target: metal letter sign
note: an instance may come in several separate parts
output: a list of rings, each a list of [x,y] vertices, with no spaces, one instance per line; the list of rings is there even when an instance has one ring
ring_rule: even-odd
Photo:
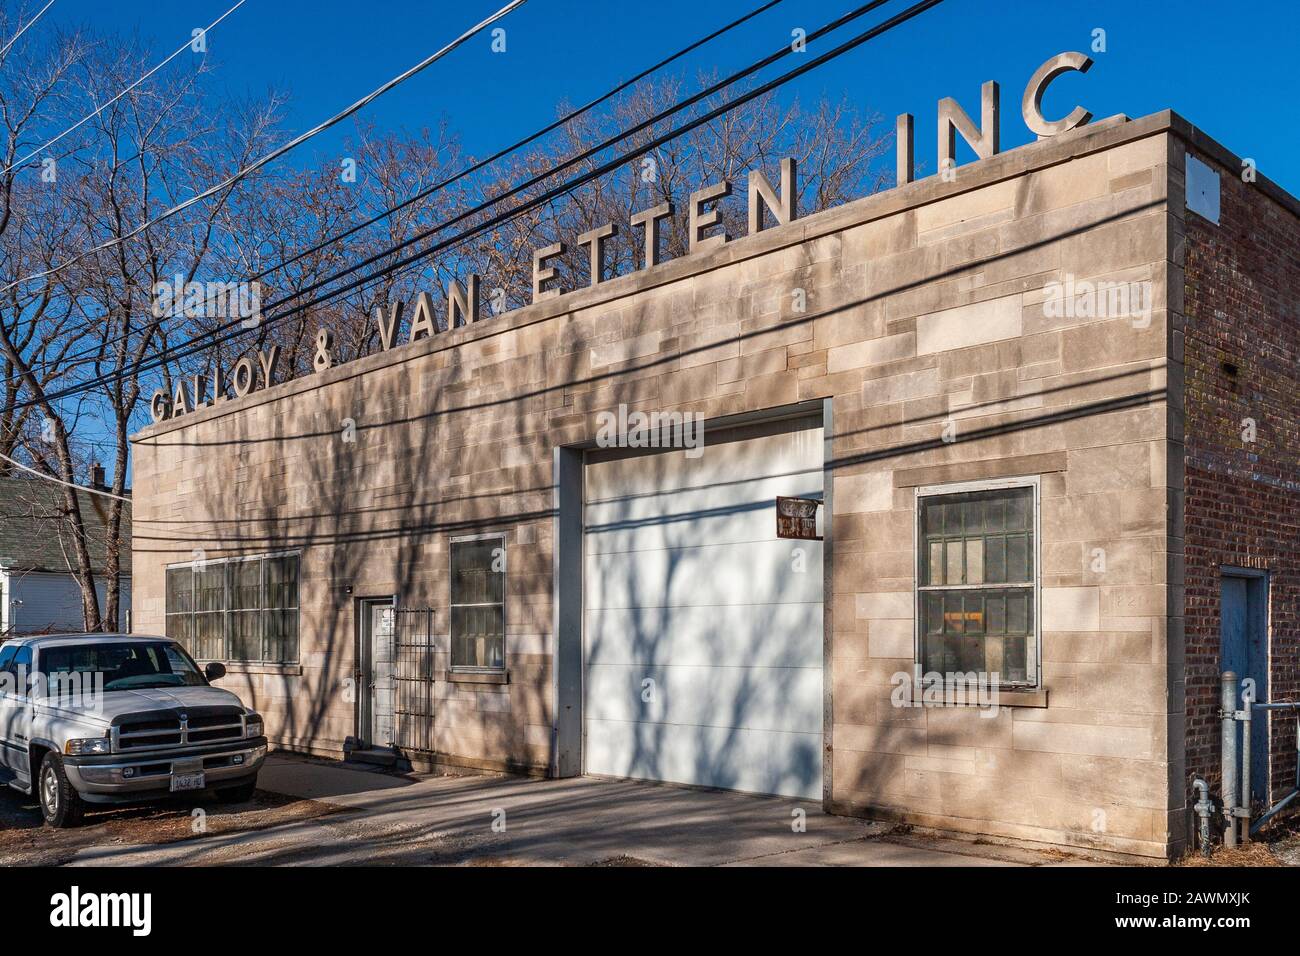
[[[948,174],[955,166],[955,137],[959,132],[982,160],[1000,152],[999,86],[991,80],[982,85],[979,127],[951,97],[939,101],[939,174]],[[1069,131],[1087,123],[1092,114],[1079,106],[1062,119],[1047,120],[1041,109],[1045,89],[1057,77],[1069,71],[1088,72],[1094,61],[1082,52],[1063,52],[1045,62],[1032,76],[1023,94],[1022,113],[1026,126],[1041,139]],[[761,169],[750,170],[748,181],[748,222],[750,235],[763,230],[767,213],[781,226],[797,218],[798,168],[793,157],[780,160],[780,193]],[[410,320],[408,344],[471,324],[479,319],[478,275],[470,274],[464,287],[450,280],[444,330],[440,327],[429,291],[418,293]],[[724,179],[690,193],[687,214],[689,255],[713,252],[729,240],[719,203],[731,195],[732,184]],[[156,423],[226,400],[226,377],[218,367],[213,380],[217,384],[210,404],[200,393],[191,400],[183,382],[171,392],[160,388],[150,399],[150,412]],[[560,286],[561,275],[553,261],[564,255],[567,247],[562,240],[533,250],[532,295],[534,303],[574,291]],[[778,497],[778,534],[782,537],[818,540],[815,530],[817,500]],[[663,262],[659,246],[662,220],[672,219],[673,203],[668,202],[631,214],[630,225],[645,228],[642,270]],[[606,223],[576,237],[580,245],[590,246],[589,286],[596,286],[605,281],[607,241],[617,235],[617,224]],[[913,114],[900,114],[896,125],[898,186],[914,181]],[[405,302],[395,301],[374,306],[382,352],[394,348]],[[230,379],[236,398],[246,396],[256,385],[252,360],[244,355],[235,366]],[[272,344],[268,352],[257,354],[263,373],[263,388],[272,387],[279,346]],[[330,352],[331,332],[322,330],[314,366],[320,372],[336,363]],[[1189,201],[1197,195],[1192,189],[1196,159],[1188,162]],[[180,295],[179,289],[160,283],[172,301]],[[782,501],[794,511],[782,511]]]
[[[824,503],[816,499],[777,496],[776,502],[777,534],[779,538],[822,540],[822,536],[817,534],[817,509]]]

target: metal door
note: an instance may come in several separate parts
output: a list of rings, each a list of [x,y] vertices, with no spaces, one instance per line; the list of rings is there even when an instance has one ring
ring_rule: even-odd
[[[679,449],[644,455],[590,454],[586,466],[584,602],[585,771],[589,773],[812,798],[822,794],[823,694],[823,542],[776,538],[776,497],[820,497],[823,490],[823,433],[819,423],[789,423],[711,435],[703,455],[694,459]]]
[[[1225,572],[1221,580],[1221,672],[1232,670],[1243,681],[1253,681],[1255,701],[1269,700],[1266,612],[1265,614],[1267,579],[1261,575],[1234,574]],[[1252,800],[1267,801],[1268,791],[1269,741],[1267,712],[1255,710],[1251,727],[1251,782]]]
[[[360,602],[362,669],[360,736],[368,747],[391,747],[395,744],[393,715],[394,697],[394,608],[392,599],[368,599]]]

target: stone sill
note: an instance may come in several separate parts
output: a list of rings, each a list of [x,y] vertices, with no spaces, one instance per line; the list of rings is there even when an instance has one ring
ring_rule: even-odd
[[[1007,689],[996,693],[996,705],[1002,707],[1048,708],[1048,690],[1044,688],[1030,690]],[[936,703],[926,703],[923,696],[913,696],[913,706],[952,707],[964,707],[979,708],[983,706],[979,701],[970,699],[970,690],[964,689],[966,699],[961,703],[956,703],[949,699],[949,693],[945,693],[943,701]]]
[[[228,675],[243,674],[264,674],[286,676],[301,676],[303,672],[302,664],[292,663],[279,664],[274,663],[215,661],[224,665]],[[198,660],[201,669],[213,661]]]
[[[509,671],[488,672],[472,671],[463,671],[445,670],[440,677],[447,682],[460,683],[504,685],[509,683]]]

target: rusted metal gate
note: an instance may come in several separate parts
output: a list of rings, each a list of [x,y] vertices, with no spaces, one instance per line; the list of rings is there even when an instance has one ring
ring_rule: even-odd
[[[394,697],[395,743],[402,750],[432,751],[433,747],[434,616],[435,608],[395,608],[394,633]]]

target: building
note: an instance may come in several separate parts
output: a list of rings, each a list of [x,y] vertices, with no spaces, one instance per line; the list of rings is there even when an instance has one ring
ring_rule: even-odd
[[[77,562],[62,487],[32,477],[0,477],[0,635],[33,634],[84,631],[82,592],[77,577]],[[86,529],[96,590],[102,613],[106,596],[106,534],[108,515],[105,499],[88,491],[76,492]],[[119,581],[120,595],[116,628],[130,628],[131,588],[131,516],[129,506],[123,510]],[[102,470],[96,465],[91,485],[105,491]]]
[[[1300,300],[1300,203],[1175,114],[1068,123],[1009,153],[985,142],[979,161],[802,219],[780,210],[787,189],[750,179],[750,206],[779,224],[613,280],[553,295],[539,250],[536,303],[262,390],[237,369],[235,397],[156,399],[161,421],[135,435],[137,629],[181,636],[199,657],[220,657],[278,745],[338,757],[348,739],[400,746],[418,760],[543,775],[601,774],[788,795],[840,812],[1131,858],[1177,856],[1189,841],[1191,777],[1216,779],[1220,618],[1244,621],[1232,648],[1277,698],[1298,693],[1297,304]],[[1284,794],[1295,774],[1292,732],[1275,717],[1263,788]],[[777,537],[777,497],[794,497],[786,529],[804,535],[812,512],[821,538]],[[640,415],[663,415],[672,448],[648,447]],[[963,673],[980,677],[965,706],[952,699]],[[963,114],[956,127],[969,142],[983,135]],[[691,219],[706,235],[706,189]]]

